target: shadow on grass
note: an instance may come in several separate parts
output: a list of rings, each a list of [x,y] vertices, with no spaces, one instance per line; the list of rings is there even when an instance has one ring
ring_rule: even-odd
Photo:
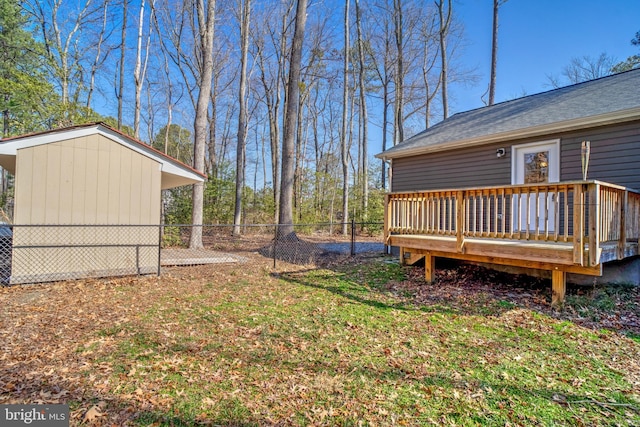
[[[444,270],[438,269],[436,282],[429,284],[425,283],[423,269],[401,266],[388,257],[376,255],[370,255],[364,258],[360,257],[345,259],[340,263],[302,270],[273,274],[271,275],[289,283],[326,291],[358,303],[381,309],[405,310],[432,313],[468,315],[498,316],[522,304],[511,301],[518,293],[524,298],[533,298],[539,304],[545,304],[544,285],[540,287],[540,279],[534,279],[517,288],[518,283],[526,282],[527,278],[518,280],[506,291],[503,284],[499,289],[492,285],[478,285],[477,281],[470,286],[469,272],[460,272],[456,268]]]
[[[144,411],[139,413],[135,419],[131,420],[133,424],[145,426],[151,425],[156,426],[163,426],[190,427],[196,425],[210,425],[224,427],[255,427],[267,425],[265,421],[253,420],[249,418],[235,419],[222,416],[206,417],[202,417],[197,419],[177,416],[172,414],[160,411]]]
[[[290,273],[272,274],[277,278],[286,282],[294,284],[317,289],[327,291],[345,298],[349,300],[375,308],[388,310],[392,309],[397,310],[415,310],[417,308],[401,301],[392,302],[388,301],[384,301],[383,293],[366,285],[359,284],[353,280],[338,278],[332,273],[322,274],[323,269],[309,269]]]
[[[571,321],[580,326],[595,330],[610,330],[636,341],[640,340],[640,287],[617,285],[602,285],[595,287],[568,285],[566,301],[562,307],[551,307],[551,284],[549,279],[502,272],[449,260],[437,259],[436,279],[432,284],[424,281],[424,268],[420,266],[403,267],[389,257],[370,254],[365,257],[353,257],[344,259],[340,262],[302,271],[282,273],[276,276],[285,281],[312,288],[325,290],[358,303],[381,309],[416,310],[431,313],[490,316],[499,316],[515,308],[523,308],[558,319]]]

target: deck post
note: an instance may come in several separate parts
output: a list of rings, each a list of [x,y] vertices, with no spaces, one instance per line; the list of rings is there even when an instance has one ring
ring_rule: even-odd
[[[579,265],[584,266],[584,221],[585,215],[584,216],[585,205],[584,207],[585,198],[582,184],[574,184],[573,205],[573,255],[574,263]]]
[[[564,301],[566,290],[566,272],[558,270],[552,270],[552,305],[556,306],[562,304]]]
[[[464,191],[457,191],[456,194],[456,246],[459,253],[464,253],[464,236],[463,232],[464,228]]]
[[[617,251],[617,257],[619,260],[625,258],[626,240],[627,239],[626,232],[626,215],[629,198],[629,193],[626,189],[623,194],[623,199],[621,204],[619,225],[620,223],[620,233]]]
[[[601,218],[600,212],[600,187],[598,183],[589,184],[589,254],[589,265],[594,266],[599,263],[600,241],[599,235]]]
[[[435,257],[430,254],[432,253],[425,253],[424,255],[425,267],[425,279],[426,283],[431,283],[434,281],[435,275]]]
[[[383,239],[384,237],[384,244],[387,245],[389,237],[390,232],[389,231],[390,225],[389,221],[391,212],[390,213],[391,203],[391,197],[389,194],[385,194],[384,213],[383,211],[384,217],[384,225],[383,230],[384,234]]]

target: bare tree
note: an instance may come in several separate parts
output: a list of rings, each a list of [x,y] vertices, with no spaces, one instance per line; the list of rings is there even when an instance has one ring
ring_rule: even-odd
[[[210,102],[210,98],[213,70],[213,51],[215,23],[215,0],[197,0],[196,7],[199,37],[197,41],[198,45],[199,59],[202,66],[201,71],[198,76],[198,86],[199,90],[194,122],[194,168],[200,172],[205,173],[205,151],[207,142],[208,109]],[[192,249],[202,248],[202,228],[197,226],[203,224],[204,190],[204,183],[197,183],[193,185],[192,206],[192,224],[196,225],[192,230],[190,237],[189,246]]]
[[[92,98],[95,87],[95,78],[99,68],[104,64],[110,52],[110,49],[106,49],[104,56],[102,51],[104,42],[111,35],[107,33],[107,25],[109,17],[108,13],[109,9],[108,7],[109,3],[108,0],[104,0],[103,7],[103,13],[102,22],[96,46],[96,54],[93,62],[91,65],[90,78],[86,106],[91,109]]]
[[[283,237],[294,232],[293,225],[293,195],[295,134],[298,103],[300,73],[302,56],[302,51],[306,21],[307,0],[297,0],[296,18],[291,50],[290,62],[285,107],[284,134],[282,148],[282,179],[280,199],[279,224],[283,225],[279,229],[279,238]]]
[[[493,105],[495,101],[495,90],[496,84],[497,64],[498,42],[498,26],[499,10],[500,6],[508,0],[493,0],[493,14],[492,37],[492,44],[491,65],[489,89],[489,94],[488,105]]]
[[[91,0],[79,1],[77,9],[61,0],[28,0],[23,5],[24,9],[34,18],[42,35],[45,52],[54,82],[60,89],[61,100],[64,105],[78,101],[85,84],[82,65],[87,59],[87,54],[93,50],[94,44],[86,42],[85,38],[92,26],[102,26],[103,8],[104,4]]]
[[[572,58],[569,64],[563,67],[561,78],[556,77],[548,74],[547,77],[551,85],[556,88],[568,84],[575,84],[586,81],[606,76],[612,74],[612,69],[617,62],[614,58],[603,52],[597,57],[586,56]]]
[[[389,121],[388,114],[391,101],[391,91],[390,87],[393,80],[393,66],[391,26],[388,14],[385,7],[376,7],[376,12],[382,10],[382,13],[372,13],[372,16],[376,22],[372,24],[372,28],[369,32],[369,39],[372,44],[370,59],[372,63],[373,70],[379,83],[382,94],[382,150],[386,151],[388,143],[388,127]],[[386,188],[386,166],[384,160],[382,160],[381,169],[381,187]],[[395,138],[391,138],[395,146]]]
[[[445,0],[436,1],[435,3],[438,9],[439,21],[439,36],[441,65],[441,93],[443,113],[443,117],[445,120],[448,116],[449,111],[448,102],[448,62],[447,41],[452,15],[452,7],[451,0],[446,0],[447,2],[445,6]]]
[[[279,219],[281,156],[280,146],[281,134],[282,89],[286,86],[285,73],[286,59],[288,55],[286,43],[293,19],[291,15],[295,5],[294,0],[288,0],[280,3],[276,12],[271,8],[264,10],[257,8],[253,19],[255,23],[252,27],[251,35],[252,39],[250,46],[257,71],[257,79],[259,83],[254,89],[262,91],[257,97],[259,101],[264,104],[269,133],[269,152],[270,174],[272,185],[272,194],[274,205],[273,218],[276,223]],[[273,20],[273,15],[281,17]]]
[[[142,44],[144,25],[145,0],[141,0],[140,5],[137,39],[136,61],[134,69],[135,98],[134,117],[134,137],[139,138],[142,89],[146,74],[151,43],[150,43],[153,27],[150,23],[154,20],[150,18],[149,22],[144,61],[142,59],[142,52],[143,48]],[[155,0],[151,0],[151,13],[155,11],[153,4]]]
[[[243,190],[245,182],[246,133],[247,131],[247,100],[246,95],[249,34],[251,4],[251,0],[239,0],[240,16],[240,28],[241,50],[240,78],[238,98],[239,104],[236,159],[236,180],[235,199],[234,222],[233,235],[240,235],[240,226],[242,218],[242,208]]]
[[[356,14],[357,40],[358,60],[359,64],[358,75],[359,94],[360,104],[361,136],[362,158],[362,170],[361,174],[362,180],[362,204],[363,220],[366,221],[368,209],[368,200],[369,196],[368,187],[368,115],[366,99],[365,65],[364,48],[364,43],[362,29],[362,14],[359,0],[355,0]]]
[[[342,209],[343,215],[342,234],[347,235],[347,224],[349,217],[349,169],[348,119],[349,77],[349,54],[350,44],[349,39],[350,29],[349,8],[350,0],[345,0],[344,15],[344,41],[343,64],[343,71],[342,126],[342,131],[340,136],[341,140],[341,155],[343,179]]]
[[[116,96],[118,101],[117,124],[118,129],[122,129],[123,115],[124,82],[124,73],[126,54],[126,38],[127,26],[128,4],[129,0],[122,0],[122,19],[121,36],[119,74],[119,83],[116,90]]]
[[[403,119],[404,115],[404,79],[405,75],[404,62],[404,34],[403,11],[402,0],[394,0],[393,16],[395,40],[396,44],[396,62],[395,83],[395,93],[394,116],[395,129],[394,136],[394,145],[404,140],[404,123]]]
[[[420,43],[423,47],[422,52],[422,57],[421,74],[424,87],[424,110],[425,128],[429,128],[432,114],[432,104],[439,90],[441,82],[441,74],[438,74],[435,84],[432,81],[432,72],[439,56],[439,45],[436,41],[437,37],[435,27],[435,15],[429,16],[425,11],[424,18],[421,22],[419,34]]]

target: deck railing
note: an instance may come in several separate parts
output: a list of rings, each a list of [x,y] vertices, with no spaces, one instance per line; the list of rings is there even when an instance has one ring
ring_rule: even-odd
[[[598,181],[579,181],[573,182],[520,185],[449,190],[391,193],[387,195],[385,211],[385,239],[394,234],[456,236],[458,248],[461,252],[466,238],[507,239],[529,241],[562,242],[573,244],[574,262],[580,265],[597,265],[600,261],[601,244],[617,244],[617,259],[624,258],[627,241],[639,242],[640,234],[640,193],[621,186]]]

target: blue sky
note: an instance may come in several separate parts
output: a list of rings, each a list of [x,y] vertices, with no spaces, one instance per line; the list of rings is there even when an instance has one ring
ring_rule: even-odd
[[[604,52],[621,61],[634,54],[640,53],[640,49],[629,42],[640,29],[640,0],[508,0],[500,9],[499,47],[496,96],[498,102],[551,89],[547,75],[551,74],[559,76],[563,68],[572,58],[587,55],[595,57]],[[487,88],[489,75],[491,42],[492,0],[462,0],[454,4],[461,20],[464,24],[467,42],[462,61],[469,67],[475,67],[481,79],[473,87],[457,88],[453,96],[452,113],[483,106],[480,98]]]

